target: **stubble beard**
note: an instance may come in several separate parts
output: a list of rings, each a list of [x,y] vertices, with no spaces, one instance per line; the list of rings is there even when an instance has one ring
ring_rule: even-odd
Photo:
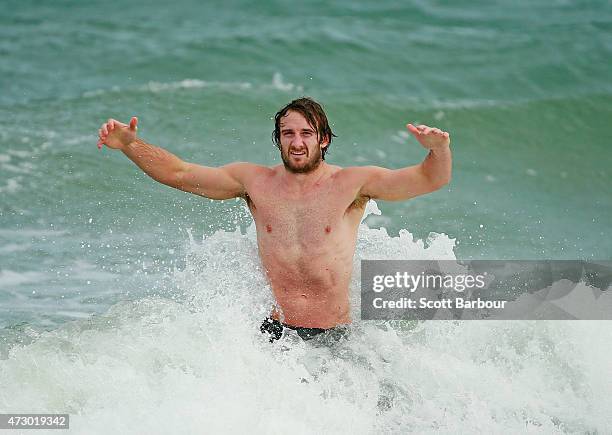
[[[281,156],[283,163],[285,167],[289,172],[296,173],[308,173],[318,168],[322,161],[322,156],[321,149],[318,147],[311,158],[306,164],[299,166],[292,165],[289,154],[289,150],[287,150],[287,153],[281,151]]]

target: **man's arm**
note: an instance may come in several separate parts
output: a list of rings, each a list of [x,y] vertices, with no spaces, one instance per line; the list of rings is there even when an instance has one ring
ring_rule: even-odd
[[[107,123],[103,124],[99,132],[98,148],[105,144],[110,148],[119,149],[149,176],[159,182],[178,189],[203,196],[212,199],[228,199],[244,195],[245,191],[243,180],[253,165],[248,163],[235,163],[217,168],[201,166],[183,161],[171,153],[161,148],[147,143],[136,137],[138,119],[133,117],[128,126],[110,118]]]
[[[370,166],[370,167],[357,168],[361,187],[359,195],[375,199],[395,201],[404,200],[438,190],[450,181],[452,163],[450,147],[450,135],[446,132],[423,125],[416,127],[408,123],[407,129],[415,136],[422,146],[430,150],[424,161],[420,164],[396,170]]]

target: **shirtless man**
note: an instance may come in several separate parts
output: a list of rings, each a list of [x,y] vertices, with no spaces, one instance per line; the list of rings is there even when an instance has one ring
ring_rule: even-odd
[[[133,117],[128,125],[110,119],[100,127],[98,145],[120,150],[154,180],[172,187],[212,199],[220,200],[241,197],[247,202],[256,226],[259,254],[278,305],[260,329],[271,334],[271,340],[280,338],[284,326],[294,329],[305,339],[332,328],[351,323],[348,292],[358,227],[369,199],[398,201],[435,191],[449,182],[451,175],[450,137],[448,133],[425,125],[407,125],[408,129],[429,153],[421,164],[394,170],[373,166],[340,168],[325,162],[325,155],[334,136],[322,107],[311,98],[301,98],[291,102],[276,114],[273,138],[280,151],[283,164],[272,167],[240,162],[218,167],[207,167],[185,162],[163,149],[149,144],[137,137],[137,118]]]

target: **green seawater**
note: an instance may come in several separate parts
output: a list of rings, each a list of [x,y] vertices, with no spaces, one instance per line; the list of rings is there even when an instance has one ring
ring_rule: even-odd
[[[455,171],[451,184],[438,192],[402,203],[378,202],[383,215],[367,219],[371,227],[384,226],[392,236],[402,228],[425,240],[431,231],[455,238],[457,258],[510,259],[612,259],[612,156],[610,124],[612,117],[612,8],[609,2],[417,2],[268,2],[42,2],[4,0],[0,22],[0,326],[37,325],[48,329],[64,321],[103,311],[117,300],[173,291],[166,278],[183,265],[188,230],[198,239],[220,229],[231,231],[248,226],[250,219],[241,201],[214,202],[170,189],[147,178],[120,153],[95,148],[97,130],[109,117],[125,121],[138,115],[140,136],[190,161],[212,166],[240,160],[272,165],[281,162],[270,138],[273,113],[293,98],[308,94],[323,103],[338,138],[333,141],[327,161],[343,166],[372,164],[393,168],[419,163],[427,154],[403,127],[409,122],[434,125],[451,132]]]

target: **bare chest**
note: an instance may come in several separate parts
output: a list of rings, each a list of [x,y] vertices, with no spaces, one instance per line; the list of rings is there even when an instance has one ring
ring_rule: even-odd
[[[344,230],[345,224],[345,212],[350,203],[343,201],[329,189],[321,188],[308,192],[285,192],[274,189],[264,189],[254,193],[250,207],[261,237],[273,237],[276,241],[301,245],[306,244],[313,247],[313,243],[322,242]]]
[[[307,246],[312,249],[338,237],[346,237],[358,227],[361,216],[362,208],[354,205],[355,193],[349,189],[343,188],[341,184],[330,181],[305,189],[290,189],[274,183],[267,183],[253,186],[249,193],[249,206],[257,227],[258,236],[261,242],[271,242],[297,246]]]

